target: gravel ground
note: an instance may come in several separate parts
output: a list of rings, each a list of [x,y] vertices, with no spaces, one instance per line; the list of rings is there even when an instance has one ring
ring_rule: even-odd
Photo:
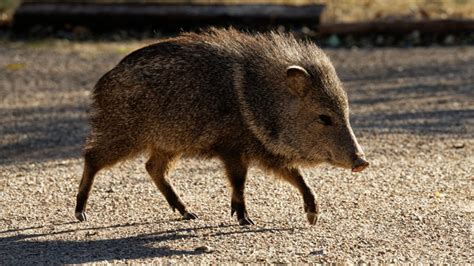
[[[216,161],[182,160],[170,178],[190,210],[200,215],[198,220],[184,221],[172,211],[146,174],[143,156],[98,174],[88,208],[89,220],[83,223],[76,222],[73,212],[78,184],[82,170],[81,147],[88,130],[87,111],[91,89],[98,78],[121,59],[125,53],[144,43],[74,43],[51,41],[34,43],[0,42],[0,264],[39,264],[114,262],[162,262],[166,263],[255,262],[283,263],[292,262],[407,262],[474,263],[473,247],[474,213],[473,183],[474,179],[474,47],[354,50],[328,50],[349,92],[354,129],[371,163],[370,168],[359,174],[327,166],[303,170],[307,180],[319,196],[322,213],[317,226],[307,226],[300,195],[289,185],[275,179],[256,169],[251,170],[247,188],[248,209],[256,226],[239,227],[235,219],[230,217],[230,195],[220,163]]]

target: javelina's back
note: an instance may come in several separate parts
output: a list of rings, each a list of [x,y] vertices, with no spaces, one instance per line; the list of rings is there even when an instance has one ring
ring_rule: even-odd
[[[202,34],[184,34],[176,38],[168,39],[133,52],[100,79],[94,89],[91,116],[91,132],[84,149],[85,165],[77,199],[76,216],[81,221],[86,219],[84,210],[95,175],[99,170],[141,152],[147,152],[151,155],[146,165],[147,171],[172,208],[177,209],[187,220],[198,217],[187,210],[165,177],[175,159],[182,155],[191,156],[217,157],[223,161],[229,181],[233,189],[231,205],[232,213],[236,212],[240,225],[253,224],[247,214],[244,197],[244,188],[248,165],[254,162],[274,172],[295,186],[302,193],[308,219],[313,225],[317,219],[317,206],[314,195],[295,167],[299,165],[313,165],[324,162],[360,171],[368,165],[350,127],[348,116],[347,97],[332,65],[323,52],[312,43],[300,42],[288,35],[274,33],[251,35],[232,30],[212,30]]]
[[[138,151],[150,145],[156,145],[166,150],[173,150],[181,152],[190,152],[208,148],[220,139],[227,139],[238,132],[240,127],[239,108],[233,88],[232,75],[232,58],[226,58],[204,43],[199,43],[188,36],[164,41],[144,48],[130,54],[100,80],[95,88],[92,112],[92,125],[93,133],[88,148],[96,146],[95,142],[102,138],[108,143],[116,139],[121,143],[125,137],[133,143],[132,151]]]

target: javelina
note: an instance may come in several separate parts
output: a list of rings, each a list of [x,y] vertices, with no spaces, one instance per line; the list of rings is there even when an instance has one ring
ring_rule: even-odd
[[[297,167],[315,165],[325,162],[356,171],[362,171],[368,164],[350,126],[347,96],[328,57],[313,43],[299,41],[287,34],[272,33],[251,35],[231,29],[223,30],[211,29],[201,34],[187,33],[175,38],[164,40],[133,52],[100,79],[94,88],[91,112],[91,132],[84,149],[85,166],[77,197],[76,216],[81,221],[86,219],[84,210],[95,175],[101,169],[143,152],[151,154],[145,168],[174,211],[176,208],[185,219],[194,219],[198,217],[188,210],[165,177],[173,162],[181,156],[202,157],[216,157],[223,161],[227,177],[232,187],[231,216],[236,212],[239,225],[253,224],[247,213],[244,196],[244,189],[248,166],[254,164],[269,170],[295,186],[303,196],[305,212],[310,223],[314,225],[318,216],[318,205],[312,191],[305,182]]]

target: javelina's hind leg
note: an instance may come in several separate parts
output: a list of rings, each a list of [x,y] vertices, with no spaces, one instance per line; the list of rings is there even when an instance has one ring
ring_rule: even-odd
[[[319,208],[318,204],[315,199],[314,193],[312,191],[308,186],[303,178],[303,177],[298,169],[282,168],[284,169],[277,170],[276,173],[298,189],[303,196],[304,204],[304,209],[306,213],[308,221],[312,225],[316,224],[318,218],[319,212]]]
[[[111,166],[121,159],[127,156],[132,152],[128,149],[129,145],[124,142],[118,143],[108,143],[108,145],[96,145],[86,150],[84,156],[84,169],[77,196],[75,215],[79,221],[85,221],[86,219],[85,209],[95,176],[101,169],[107,166]],[[109,149],[112,145],[114,149]],[[100,147],[102,148],[95,148]]]
[[[97,167],[94,167],[92,163],[86,158],[85,160],[83,173],[79,188],[79,191],[77,195],[77,199],[75,211],[75,217],[80,221],[86,221],[86,215],[84,211],[95,176],[98,171]]]
[[[146,169],[147,171],[158,188],[165,197],[167,201],[173,210],[177,209],[183,217],[185,219],[194,219],[199,218],[194,213],[189,212],[176,193],[171,185],[168,181],[165,176],[170,169],[173,161],[176,157],[175,155],[157,151],[158,150],[153,150],[150,158],[146,164]]]
[[[221,156],[224,163],[227,177],[232,187],[231,210],[231,216],[235,213],[237,214],[237,218],[240,225],[254,225],[254,223],[248,216],[246,208],[244,193],[246,179],[247,169],[247,165],[242,161],[240,157],[228,156]]]

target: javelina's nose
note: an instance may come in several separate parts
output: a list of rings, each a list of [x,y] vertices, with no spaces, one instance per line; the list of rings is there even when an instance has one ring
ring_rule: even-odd
[[[352,172],[360,172],[364,170],[365,168],[369,166],[369,162],[368,162],[364,159],[362,157],[358,157],[358,158],[354,160],[352,168]]]

